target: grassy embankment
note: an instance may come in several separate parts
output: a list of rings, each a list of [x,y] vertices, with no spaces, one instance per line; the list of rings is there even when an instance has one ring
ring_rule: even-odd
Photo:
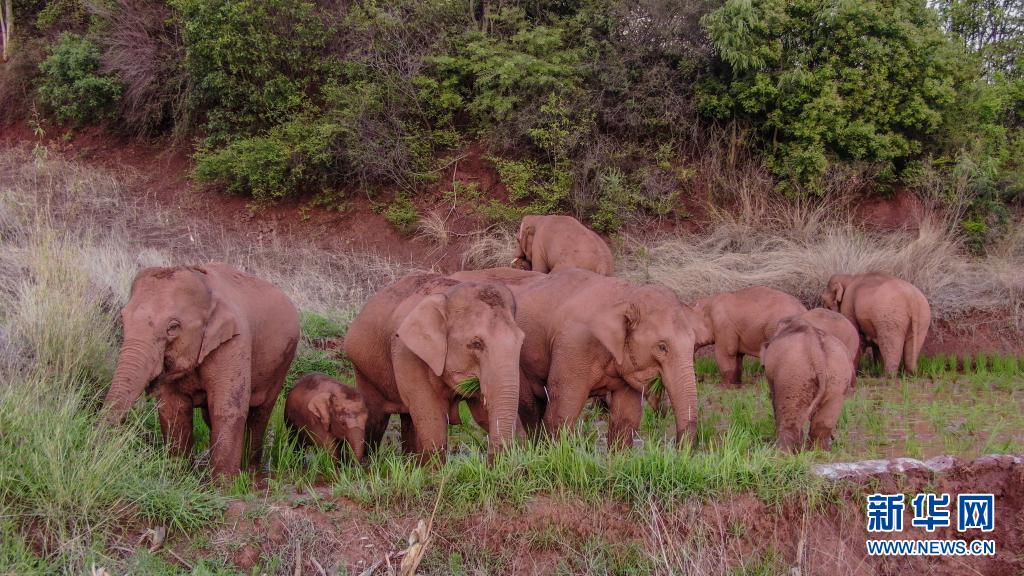
[[[560,440],[516,447],[486,467],[483,433],[470,423],[452,431],[452,454],[444,465],[420,468],[391,449],[380,452],[365,468],[331,463],[322,453],[301,451],[282,425],[280,405],[272,420],[266,478],[243,475],[229,487],[209,484],[205,470],[163,456],[151,400],[142,404],[128,426],[112,429],[96,426],[94,410],[109,380],[117,344],[116,312],[126,299],[129,282],[139,266],[214,258],[236,263],[281,285],[303,309],[303,343],[290,377],[315,369],[348,378],[345,363],[336,353],[317,348],[316,340],[342,336],[347,320],[372,291],[403,272],[403,267],[375,257],[321,253],[278,243],[239,246],[208,224],[184,222],[133,197],[125,177],[19,151],[5,151],[0,158],[0,233],[2,382],[0,393],[0,566],[5,573],[81,572],[94,563],[114,568],[173,572],[168,560],[132,550],[142,526],[167,526],[198,573],[227,572],[225,553],[206,540],[228,500],[285,501],[312,484],[324,485],[377,519],[437,515],[448,523],[490,511],[520,508],[536,497],[555,497],[586,507],[613,501],[636,513],[637,521],[690,503],[723,500],[728,494],[749,493],[774,506],[795,498],[811,507],[828,505],[832,490],[809,472],[812,463],[893,455],[976,454],[1023,450],[1024,360],[1005,355],[924,358],[921,377],[891,382],[863,375],[843,411],[834,452],[786,456],[772,448],[772,418],[765,384],[751,364],[747,380],[757,381],[741,390],[718,389],[713,363],[699,361],[702,406],[699,447],[692,451],[669,448],[670,420],[646,413],[637,449],[609,453],[603,446],[601,415],[588,411],[573,434]],[[1013,323],[1020,309],[1012,267],[1019,252],[1008,248],[984,260],[966,258],[941,226],[926,227],[914,238],[872,235],[849,224],[813,230],[789,225],[785,236],[752,227],[779,223],[754,217],[729,221],[707,237],[670,240],[642,250],[634,248],[623,261],[626,274],[665,282],[686,298],[748,283],[769,283],[808,298],[831,266],[876,267],[910,275],[929,295],[938,320],[999,315]],[[674,556],[658,551],[670,535],[654,521],[641,541],[610,543],[570,534],[526,530],[527,544],[562,550],[567,572],[667,572],[704,565],[709,552],[697,533],[671,545],[692,555]],[[452,539],[438,539],[424,565],[433,572],[499,570],[510,560],[492,549],[476,550]],[[785,566],[769,549],[720,568],[745,573],[774,573]],[[285,569],[284,555],[259,559],[264,570]],[[207,436],[200,418],[196,424],[199,439]],[[745,242],[723,241],[728,232]],[[792,256],[780,263],[780,250]]]

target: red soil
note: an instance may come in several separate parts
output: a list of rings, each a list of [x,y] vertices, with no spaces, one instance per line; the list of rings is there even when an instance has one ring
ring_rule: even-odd
[[[630,542],[656,558],[664,553],[677,572],[722,573],[775,554],[775,561],[806,575],[864,574],[1017,575],[1024,567],[1024,463],[1005,456],[958,463],[940,474],[919,468],[905,473],[885,472],[840,481],[837,497],[817,506],[795,497],[779,505],[767,504],[750,494],[733,495],[727,501],[691,502],[669,511],[646,507],[634,511],[619,503],[596,504],[545,496],[535,498],[522,509],[510,508],[482,511],[454,521],[436,520],[430,544],[435,560],[425,573],[445,573],[448,555],[459,552],[468,566],[483,556],[499,558],[504,571],[520,575],[553,573],[567,559],[583,566],[595,555],[582,547],[588,540],[621,549]],[[281,559],[280,572],[290,573],[301,554],[302,573],[318,574],[317,563],[330,572],[332,566],[342,565],[355,574],[386,558],[396,565],[406,537],[421,517],[384,510],[374,512],[343,498],[333,497],[327,488],[317,488],[315,497],[296,494],[285,500],[234,502],[229,509],[225,524],[212,535],[205,553],[228,558],[246,572],[259,562],[276,556]],[[866,533],[865,494],[873,493],[950,493],[953,503],[957,494],[968,492],[993,493],[996,501],[995,531],[957,533],[954,526],[929,533],[911,526],[912,510],[907,504],[903,533],[891,536]],[[995,539],[997,550],[995,557],[874,557],[866,555],[865,539]],[[169,543],[183,557],[180,541]],[[666,573],[663,564],[656,573]]]

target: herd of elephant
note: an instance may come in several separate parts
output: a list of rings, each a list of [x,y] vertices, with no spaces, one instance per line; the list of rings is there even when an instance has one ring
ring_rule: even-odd
[[[308,439],[337,454],[347,444],[358,460],[380,443],[392,414],[400,414],[402,448],[425,460],[445,453],[449,425],[458,420],[458,403],[466,401],[475,421],[488,432],[488,457],[527,434],[553,434],[574,423],[591,397],[607,403],[609,446],[631,446],[640,421],[645,398],[655,406],[663,389],[673,410],[677,442],[692,442],[696,434],[698,405],[694,353],[712,343],[724,386],[739,386],[744,355],[760,356],[769,383],[779,448],[793,451],[811,445],[828,450],[847,390],[853,386],[861,348],[871,346],[890,377],[901,367],[913,373],[929,327],[930,307],[922,292],[908,282],[879,273],[831,276],[821,296],[825,307],[809,310],[795,297],[763,286],[703,298],[689,306],[663,285],[637,283],[613,276],[614,258],[602,238],[569,216],[526,216],[517,233],[517,258],[507,267],[448,274],[413,273],[374,294],[350,325],[343,347],[355,370],[355,389],[322,374],[304,374],[286,397],[285,418]],[[123,310],[124,341],[103,410],[108,421],[119,421],[145,390],[155,396],[164,440],[171,454],[188,455],[193,448],[192,411],[198,406],[210,428],[211,466],[217,476],[237,474],[246,450],[251,466],[260,460],[265,431],[299,341],[299,316],[291,300],[274,285],[220,263],[207,265],[144,269],[134,280],[129,301]],[[659,394],[651,394],[652,382],[660,378]]]

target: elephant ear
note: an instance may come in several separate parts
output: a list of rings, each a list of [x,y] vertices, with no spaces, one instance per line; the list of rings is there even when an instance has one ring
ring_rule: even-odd
[[[424,298],[406,317],[399,328],[397,334],[399,338],[413,353],[427,364],[435,375],[441,376],[444,370],[447,353],[447,321],[446,316],[447,298],[442,294],[433,294]]]
[[[518,236],[518,242],[521,250],[527,260],[533,260],[533,250],[532,246],[536,229],[536,225],[532,217],[526,216],[523,220],[521,224]]]
[[[830,284],[830,288],[832,289],[834,296],[837,307],[842,301],[845,289],[845,288],[842,282],[838,280],[833,280]]]
[[[624,302],[612,306],[600,312],[594,314],[588,324],[589,329],[593,335],[613,356],[617,364],[621,365],[626,354],[626,341],[628,330],[631,320],[629,312],[631,306]]]
[[[685,312],[684,317],[693,324],[692,328],[695,340],[695,348],[714,343],[714,337],[711,326],[708,307],[699,303],[690,306],[684,303],[680,303]]]
[[[218,347],[238,334],[236,314],[232,307],[219,297],[216,290],[213,290],[211,310],[208,317],[198,358],[197,363],[201,363],[206,357]]]
[[[332,396],[330,392],[317,392],[307,403],[306,409],[315,416],[322,426],[326,427],[330,427],[332,408]]]

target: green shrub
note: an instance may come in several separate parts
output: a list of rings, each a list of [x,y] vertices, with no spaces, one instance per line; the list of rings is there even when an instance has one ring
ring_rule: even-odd
[[[273,200],[316,189],[327,181],[334,166],[334,143],[342,129],[336,124],[302,117],[277,126],[260,135],[235,140],[223,148],[211,151],[203,150],[197,154],[194,176],[201,181],[225,183],[229,191],[250,195],[259,200]]]
[[[514,221],[527,214],[546,214],[554,212],[567,198],[571,189],[572,175],[567,165],[563,163],[558,165],[541,163],[530,160],[513,160],[496,157],[487,157],[495,165],[502,183],[506,186],[509,199],[514,202],[528,202],[524,207],[493,201],[484,208],[484,213],[493,219],[501,221]]]
[[[721,58],[729,65],[722,85],[707,85],[704,90],[728,94],[709,94],[704,110],[729,108],[733,117],[748,119],[760,127],[770,167],[789,186],[799,191],[822,192],[822,179],[831,158],[885,163],[913,158],[921,153],[928,135],[937,133],[945,111],[955,99],[959,51],[942,31],[933,12],[924,3],[908,0],[835,3],[829,0],[728,0],[724,5],[704,18],[705,26]]]
[[[584,51],[571,45],[564,36],[565,29],[531,22],[522,8],[504,8],[493,15],[489,24],[494,31],[490,34],[473,29],[468,30],[456,41],[452,53],[434,56],[428,60],[433,66],[430,75],[436,81],[430,86],[435,94],[434,100],[448,106],[463,109],[472,116],[480,128],[494,130],[498,129],[511,131],[510,138],[519,138],[524,127],[511,122],[525,108],[531,108],[551,95],[568,95],[575,92],[581,82],[580,65]]]
[[[114,107],[121,95],[122,87],[116,79],[97,73],[100,62],[100,49],[86,38],[75,34],[63,33],[49,51],[48,57],[40,64],[41,78],[39,85],[39,98],[43,105],[55,114],[60,121],[82,125],[113,116]]]
[[[392,202],[385,208],[383,213],[386,220],[403,234],[410,234],[414,228],[419,219],[419,214],[415,206],[407,195],[403,194],[398,194]]]
[[[185,65],[193,84],[191,107],[206,118],[206,130],[211,144],[221,144],[231,137],[254,135],[287,121],[313,106],[310,97],[327,76],[332,62],[324,53],[330,30],[319,13],[315,3],[305,0],[171,0],[172,7],[176,10],[186,53]]]

